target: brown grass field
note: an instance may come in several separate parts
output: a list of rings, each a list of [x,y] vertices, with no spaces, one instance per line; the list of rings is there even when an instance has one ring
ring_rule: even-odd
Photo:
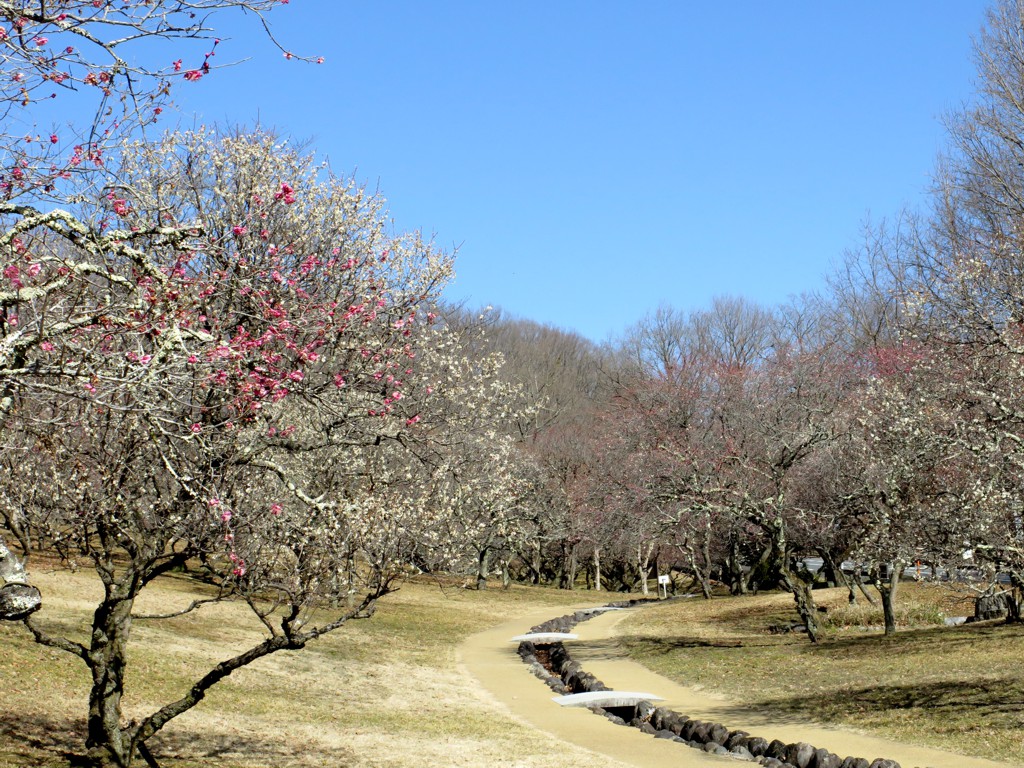
[[[848,606],[845,589],[815,593],[819,603],[828,607],[826,640],[814,646],[801,634],[771,634],[769,626],[796,619],[789,594],[772,594],[737,598],[676,600],[641,611],[622,625],[621,641],[627,644],[631,656],[650,668],[681,683],[717,691],[783,717],[837,723],[894,739],[1024,765],[1024,627],[989,622],[953,627],[942,626],[943,616],[970,615],[974,610],[966,595],[941,585],[908,582],[897,595],[899,631],[889,639],[881,633],[881,608],[868,605],[862,596],[856,606]]]
[[[406,768],[429,766],[507,766],[511,768],[593,767],[594,756],[525,725],[459,673],[455,648],[469,635],[528,612],[547,609],[556,617],[574,606],[602,603],[611,595],[518,587],[480,592],[424,581],[411,583],[383,601],[374,618],[356,622],[300,651],[263,659],[217,686],[199,707],[175,721],[150,744],[162,768],[200,767],[335,766]],[[793,618],[788,595],[677,601],[640,610],[623,623],[622,641],[645,665],[682,682],[716,690],[786,715],[846,724],[891,737],[1024,764],[1024,684],[1019,668],[1024,660],[1024,629],[988,624],[948,629],[928,623],[969,611],[937,587],[908,585],[899,597],[910,627],[891,640],[859,627],[881,621],[863,608],[847,608],[842,592],[827,594],[829,637],[816,647],[800,635],[771,635],[768,625]],[[81,747],[88,677],[79,659],[34,644],[22,626],[0,624],[0,767],[59,768]],[[217,661],[257,640],[258,632],[243,606],[231,603],[208,607],[172,621],[135,623],[126,704],[127,716],[139,715],[176,697],[196,677]],[[97,584],[89,574],[44,569],[36,562],[33,574],[47,601],[38,621],[83,639]],[[139,610],[161,610],[187,604],[201,587],[179,576],[155,584]]]
[[[464,637],[527,611],[550,605],[553,617],[581,599],[580,593],[520,588],[479,592],[424,581],[410,584],[382,600],[374,618],[353,622],[297,652],[276,654],[237,672],[221,684],[195,709],[174,721],[150,745],[162,768],[193,766],[244,768],[279,766],[338,766],[407,768],[427,766],[520,766],[524,768],[587,767],[594,763],[585,753],[518,722],[458,673],[454,649]],[[55,768],[68,765],[68,754],[81,749],[86,711],[88,675],[82,662],[66,653],[37,646],[20,624],[0,626],[0,768]],[[222,603],[171,621],[137,622],[133,627],[126,715],[140,714],[176,698],[198,674],[259,637],[246,607]],[[36,565],[32,573],[47,602],[38,619],[41,626],[64,626],[82,640],[97,584],[87,573],[47,572]],[[140,611],[188,605],[197,587],[184,578],[167,578],[154,585]]]

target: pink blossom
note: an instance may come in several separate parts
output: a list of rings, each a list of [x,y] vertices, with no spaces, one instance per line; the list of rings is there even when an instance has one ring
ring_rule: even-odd
[[[193,423],[190,428],[191,433],[198,434],[202,432],[202,425],[199,423]]]
[[[413,426],[421,420],[421,416],[418,414],[406,420],[406,426]]]
[[[275,195],[275,199],[280,200],[286,204],[292,204],[296,202],[296,198],[294,194],[294,189],[289,184],[282,182],[279,191]]]
[[[36,36],[33,41],[37,46],[41,47],[45,45],[50,41],[44,36]]]
[[[270,511],[272,515],[276,516],[280,515],[283,510],[282,505],[277,503],[275,503],[270,506]]]
[[[343,387],[347,384],[344,378],[340,373],[335,375],[334,380],[335,386],[339,388]]]
[[[179,59],[173,62],[173,68],[175,72],[177,72],[181,71],[182,67],[182,59]]]
[[[40,343],[40,349],[46,352],[54,351],[54,345],[48,341],[44,341]]]
[[[288,378],[293,381],[299,382],[304,379],[304,374],[301,370],[296,370],[288,374]]]
[[[49,138],[51,144],[55,144],[59,142],[59,137],[55,134],[51,134]]]
[[[32,263],[27,269],[28,274],[33,277],[37,276],[40,272],[42,268],[39,263]]]
[[[129,209],[128,206],[127,201],[123,199],[114,199],[112,205],[113,209],[116,214],[120,216],[123,216],[127,214]]]
[[[247,228],[241,225],[237,225],[231,228],[234,235],[239,236],[243,235],[247,232]]]
[[[190,70],[185,72],[183,76],[186,81],[196,81],[202,78],[203,74],[200,70]]]
[[[225,508],[221,514],[221,518],[222,522],[227,523],[232,519],[232,513],[230,509]]]

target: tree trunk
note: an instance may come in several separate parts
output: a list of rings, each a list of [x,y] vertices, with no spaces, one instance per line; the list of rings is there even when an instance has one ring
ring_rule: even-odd
[[[593,551],[594,583],[594,587],[595,591],[602,591],[601,571],[600,552],[600,548],[595,547]]]
[[[645,548],[642,544],[638,544],[637,551],[637,562],[641,586],[642,594],[646,596],[649,595],[649,587],[648,583],[649,569],[649,559],[653,549],[653,545],[649,545]]]
[[[766,564],[769,563],[773,549],[772,545],[770,544],[763,549],[761,553],[753,564],[746,578],[746,588],[751,592],[756,594],[762,585],[766,568]]]
[[[24,520],[24,516],[16,512],[0,511],[6,527],[16,538],[21,549],[21,555],[23,562],[27,562],[31,548],[31,538],[27,524]],[[0,546],[5,546],[1,540]]]
[[[883,611],[884,623],[884,635],[889,636],[896,634],[896,625],[894,603],[898,585],[905,566],[899,562],[890,563],[888,578],[882,579],[880,573],[876,574],[875,585],[880,594]]]
[[[865,586],[860,574],[860,565],[854,573],[851,579],[861,593],[868,601],[872,605],[876,605],[877,601],[870,593]],[[855,602],[855,599],[854,599],[849,602]]]
[[[479,551],[477,565],[476,586],[477,590],[486,590],[487,586],[487,577],[489,568],[490,552],[490,548],[484,548]]]
[[[1011,571],[1010,576],[1011,589],[1006,596],[1007,612],[1006,623],[1021,623],[1024,619],[1022,619],[1022,601],[1024,601],[1024,580],[1021,579],[1017,571]]]
[[[803,622],[811,642],[817,643],[820,638],[820,627],[818,623],[818,612],[812,595],[811,584],[801,578],[791,569],[787,550],[788,546],[786,538],[785,523],[781,518],[776,518],[770,525],[772,552],[772,557],[781,576],[784,587],[792,593],[798,614]]]
[[[815,643],[819,642],[821,631],[818,621],[818,610],[813,598],[811,585],[795,574],[787,565],[783,564],[780,569],[785,587],[793,594],[798,614],[803,622],[810,640]]]
[[[531,582],[535,585],[539,585],[542,580],[542,546],[539,537],[534,540],[531,570],[532,571]]]
[[[131,629],[133,599],[117,595],[115,587],[107,586],[107,597],[99,604],[94,615],[91,641],[86,660],[92,675],[92,684],[90,689],[86,747],[89,760],[98,768],[124,768],[131,763],[131,744],[121,725],[121,701],[123,693],[127,646]]]
[[[574,591],[578,568],[578,562],[576,548],[574,544],[570,549],[565,579],[565,589]]]
[[[703,597],[706,601],[712,599],[712,591],[709,577],[704,570],[697,565],[696,558],[692,547],[688,547],[687,552],[694,578],[695,581],[699,582]]]
[[[827,582],[829,586],[839,586],[846,587],[854,599],[850,601],[855,603],[855,597],[852,586],[841,568],[841,564],[837,563],[832,553],[826,548],[822,547],[817,550],[823,561],[823,569],[826,575]]]
[[[747,584],[743,574],[742,567],[743,564],[738,541],[735,531],[730,531],[729,552],[727,559],[727,566],[730,594],[735,595],[742,595],[747,593]]]

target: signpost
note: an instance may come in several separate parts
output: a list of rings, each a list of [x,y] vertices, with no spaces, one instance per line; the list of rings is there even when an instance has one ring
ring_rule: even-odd
[[[668,598],[668,586],[670,583],[670,576],[666,574],[658,576],[659,592],[663,600]]]

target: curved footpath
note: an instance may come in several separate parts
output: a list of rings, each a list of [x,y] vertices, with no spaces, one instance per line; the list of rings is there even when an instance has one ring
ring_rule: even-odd
[[[839,728],[793,720],[779,720],[719,696],[675,683],[628,659],[613,639],[616,625],[627,616],[629,609],[604,613],[577,625],[573,631],[580,639],[565,643],[574,660],[612,689],[649,692],[665,699],[655,703],[694,718],[716,722],[771,740],[776,738],[788,743],[801,741],[825,748],[841,756],[856,755],[872,760],[879,756],[898,761],[905,768],[1008,768],[1009,764],[985,759],[968,757],[931,748],[912,746]],[[616,725],[584,708],[561,707],[554,703],[551,690],[529,672],[517,653],[517,645],[509,638],[527,632],[530,627],[561,614],[556,607],[542,612],[534,612],[468,638],[458,649],[458,660],[465,670],[519,719],[566,742],[580,746],[628,765],[649,768],[700,768],[727,765],[757,765],[701,752],[686,745],[646,735],[637,729]]]

